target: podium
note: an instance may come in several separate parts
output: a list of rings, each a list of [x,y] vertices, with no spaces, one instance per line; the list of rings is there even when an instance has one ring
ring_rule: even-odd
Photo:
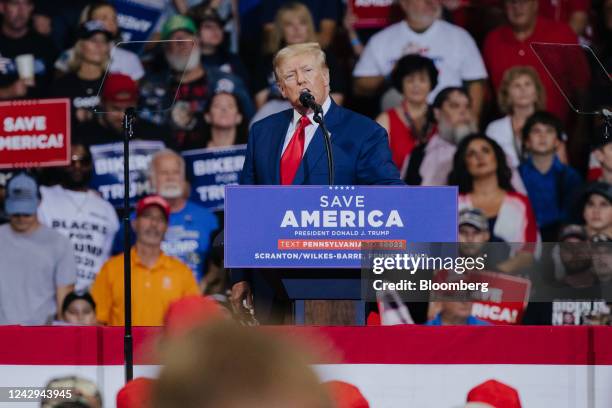
[[[225,268],[249,270],[254,274],[265,275],[278,296],[285,297],[292,302],[293,319],[296,324],[335,325],[346,324],[365,325],[365,300],[362,293],[361,267],[362,246],[365,242],[379,244],[394,250],[406,250],[412,243],[457,242],[457,187],[364,186],[225,186],[225,215],[224,258]]]

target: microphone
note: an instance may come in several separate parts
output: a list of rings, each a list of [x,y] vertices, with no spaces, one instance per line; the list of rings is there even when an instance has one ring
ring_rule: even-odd
[[[317,104],[313,95],[307,91],[305,91],[300,94],[299,99],[300,102],[303,107],[313,109],[311,110],[316,113],[320,113],[323,111],[322,110],[321,106]]]

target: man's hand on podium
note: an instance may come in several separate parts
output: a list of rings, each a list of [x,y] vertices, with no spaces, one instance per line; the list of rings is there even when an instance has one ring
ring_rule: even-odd
[[[253,297],[251,288],[249,283],[245,281],[241,281],[233,285],[231,293],[231,303],[235,313],[239,314],[244,313],[249,313],[253,308]]]

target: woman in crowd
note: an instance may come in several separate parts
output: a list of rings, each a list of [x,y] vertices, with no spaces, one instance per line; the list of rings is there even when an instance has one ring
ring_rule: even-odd
[[[526,196],[515,191],[511,183],[512,172],[506,161],[504,151],[493,139],[481,134],[472,134],[463,139],[458,146],[454,158],[453,168],[449,176],[449,185],[457,185],[459,189],[459,210],[466,208],[479,208],[488,219],[492,241],[504,241],[510,244],[515,243],[533,243],[537,241],[537,226],[535,216],[530,203]],[[532,250],[529,246],[524,245],[508,260],[497,265],[499,270],[509,273],[517,273],[533,261]]]
[[[414,54],[403,56],[398,62],[392,73],[393,87],[403,94],[403,101],[399,106],[392,108],[378,116],[376,121],[387,130],[393,160],[398,168],[402,169],[405,160],[415,147],[428,141],[435,131],[434,118],[430,107],[427,102],[427,96],[437,85],[438,72],[432,60],[426,57]]]
[[[282,48],[288,45],[311,42],[316,42],[317,38],[312,17],[307,7],[301,3],[291,2],[282,6],[277,12],[274,24],[274,31],[269,43],[265,46],[264,55],[261,59],[261,64],[256,71],[254,82],[255,99],[257,108],[261,108],[268,100],[282,98],[276,84],[272,67],[273,56]],[[331,95],[336,103],[342,104],[346,87],[346,83],[340,72],[336,67],[337,63],[333,55],[326,51],[326,61],[330,71],[330,81]]]
[[[83,10],[81,17],[81,24],[94,19],[103,23],[107,31],[111,33],[111,38],[113,42],[117,42],[121,40],[121,35],[118,23],[116,8],[109,2],[103,0],[99,0],[93,2]],[[116,47],[113,51],[109,69],[112,73],[120,73],[129,76],[136,81],[140,80],[144,75],[144,69],[138,55],[124,47]],[[58,72],[63,73],[69,72],[70,68],[69,63],[73,57],[74,48],[64,51],[55,63],[55,68]]]
[[[68,64],[69,72],[54,81],[51,87],[50,94],[55,97],[67,97],[71,98],[73,123],[81,123],[92,119],[93,115],[92,109],[99,105],[99,92],[110,56],[110,43],[112,36],[103,23],[97,20],[92,20],[81,25],[78,36],[79,39],[75,45],[71,58]]]
[[[247,134],[242,112],[236,96],[234,94],[226,92],[220,92],[215,94],[208,105],[204,114],[204,119],[208,128],[206,148],[227,147],[239,144],[245,144]]]
[[[583,210],[582,214],[585,222],[586,231],[590,239],[598,235],[605,235],[612,238],[612,185],[605,182],[594,182],[587,187],[584,195],[585,197]]]
[[[523,156],[522,143],[522,130],[526,121],[534,112],[545,108],[545,91],[537,73],[532,67],[524,66],[517,66],[506,70],[498,92],[498,102],[500,110],[507,115],[490,123],[485,131],[486,135],[496,141],[504,151],[512,168],[518,167]]]

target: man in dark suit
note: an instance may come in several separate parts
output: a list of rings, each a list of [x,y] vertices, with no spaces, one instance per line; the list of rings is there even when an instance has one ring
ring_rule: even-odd
[[[300,94],[308,91],[322,108],[325,122],[330,134],[334,161],[334,183],[340,185],[402,185],[398,170],[392,161],[386,130],[368,118],[336,105],[329,95],[329,70],[325,61],[325,55],[317,43],[306,43],[286,47],[279,51],[274,59],[274,70],[277,82],[282,94],[294,108],[268,117],[254,124],[249,134],[247,151],[241,179],[242,185],[328,185],[328,169],[322,128],[313,120],[314,112],[300,104]],[[240,308],[244,299],[252,303],[251,287],[245,274],[239,270],[233,274],[232,302],[234,306]]]

